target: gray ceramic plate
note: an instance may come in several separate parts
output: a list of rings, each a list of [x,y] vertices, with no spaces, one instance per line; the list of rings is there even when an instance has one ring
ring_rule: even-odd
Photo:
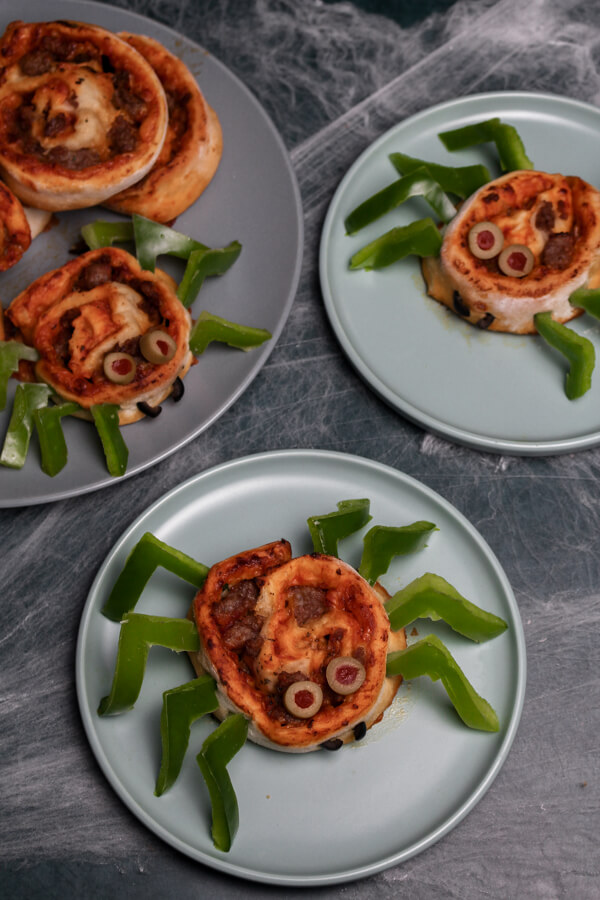
[[[348,261],[355,251],[396,224],[405,224],[430,213],[423,201],[415,199],[351,237],[345,235],[344,219],[357,204],[398,177],[387,156],[394,151],[449,165],[485,162],[493,175],[498,174],[497,158],[490,147],[478,147],[459,153],[447,153],[437,136],[441,131],[497,116],[517,127],[530,157],[540,170],[578,175],[600,188],[600,109],[558,96],[521,93],[494,93],[467,97],[429,109],[400,123],[380,138],[361,155],[340,184],[329,209],[322,233],[320,264],[321,283],[327,312],[343,349],[366,382],[395,409],[424,428],[457,442],[487,451],[527,455],[571,452],[600,444],[600,374],[597,370],[591,391],[573,403],[564,395],[565,360],[534,337],[492,334],[476,330],[426,295],[418,261],[412,257],[379,271],[348,271]],[[573,328],[593,341],[600,359],[600,323],[586,315],[571,324]]]
[[[302,255],[303,231],[301,200],[286,150],[275,128],[258,102],[237,78],[205,50],[164,26],[111,6],[74,0],[56,0],[52,5],[52,17],[93,22],[114,31],[125,30],[155,37],[184,60],[196,77],[208,101],[218,113],[224,133],[224,152],[217,175],[199,200],[177,220],[175,228],[211,246],[222,246],[237,238],[243,245],[242,255],[226,276],[207,280],[193,306],[192,313],[206,309],[231,320],[268,329],[274,337],[260,348],[246,353],[219,345],[211,345],[185,379],[186,394],[180,404],[165,403],[160,417],[131,425],[123,431],[129,450],[128,477],[168,456],[210,426],[245,390],[266,361],[285,323],[297,286]],[[84,422],[63,419],[69,454],[67,466],[52,480],[41,471],[35,438],[24,470],[16,471],[0,467],[0,507],[36,504],[86,492],[116,483],[107,472],[95,429]],[[39,275],[70,260],[69,248],[78,240],[80,226],[97,218],[119,218],[104,209],[93,209],[59,214],[59,224],[36,240],[18,265],[0,276],[0,293],[4,306]],[[18,9],[19,17],[27,21],[47,20],[48,4],[34,0],[23,0]],[[159,263],[179,280],[183,271],[183,264],[164,257]],[[4,436],[12,403],[10,398],[6,410],[0,413],[0,441]],[[0,31],[16,16],[5,4],[0,13]]]
[[[151,506],[122,536],[97,574],[83,613],[78,640],[76,667],[77,692],[85,730],[102,771],[125,804],[158,836],[192,858],[228,873],[263,882],[291,885],[314,885],[341,882],[372,874],[416,855],[456,826],[484,795],[506,758],[517,729],[524,697],[526,665],[524,637],[516,602],[501,567],[488,546],[466,519],[435,492],[390,467],[348,455],[315,451],[281,451],[230,462],[194,477]],[[428,570],[440,574],[467,596],[509,621],[509,630],[486,644],[476,645],[427,620],[417,623],[420,635],[438,632],[477,689],[496,708],[502,727],[497,735],[469,730],[460,722],[441,687],[425,678],[403,685],[385,718],[363,741],[332,754],[324,751],[292,756],[247,744],[228,767],[239,799],[240,827],[229,854],[215,851],[210,836],[210,806],[194,757],[215,724],[210,717],[195,724],[181,775],[172,790],[158,799],[152,794],[160,760],[159,724],[162,692],[193,677],[188,660],[156,647],[151,653],[141,694],[133,712],[103,720],[95,714],[100,699],[110,688],[120,627],[99,613],[130,550],[146,530],[208,565],[252,546],[287,536],[296,555],[312,551],[306,517],[334,510],[339,499],[369,496],[374,524],[405,524],[425,518],[439,527],[424,551],[395,561],[382,581],[391,592]],[[162,570],[154,574],[137,606],[137,612],[184,617],[194,595],[194,589]],[[341,556],[356,567],[359,563],[363,540],[361,533],[340,543]]]

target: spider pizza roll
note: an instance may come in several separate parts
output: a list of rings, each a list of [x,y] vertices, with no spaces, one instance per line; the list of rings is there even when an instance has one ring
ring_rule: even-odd
[[[290,543],[282,540],[240,553],[212,567],[194,602],[193,613],[200,637],[200,652],[190,656],[198,673],[205,671],[215,677],[220,704],[219,717],[239,711],[249,719],[249,738],[264,746],[287,752],[307,752],[324,745],[328,750],[363,736],[368,728],[379,720],[395,696],[402,677],[386,678],[386,653],[406,646],[404,631],[391,632],[383,602],[385,591],[373,589],[351,566],[334,557],[316,553],[291,559]]]
[[[144,271],[133,256],[119,248],[102,248],[84,254],[60,268],[45,274],[13,300],[5,314],[14,336],[35,347],[41,357],[35,364],[35,377],[50,385],[59,398],[77,403],[87,411],[93,405],[107,403],[120,405],[119,424],[134,422],[157,407],[174,389],[175,382],[186,374],[193,360],[189,347],[190,315],[175,295],[174,286],[166,274]]]
[[[196,201],[214,176],[222,156],[222,133],[217,115],[206,102],[194,78],[184,63],[165,49],[160,43],[148,37],[124,33],[119,34],[148,61],[159,77],[168,99],[169,119],[166,139],[158,159],[149,173],[133,186],[110,198],[105,205],[112,209],[129,215],[135,213],[162,223],[170,223]]]
[[[569,303],[569,295],[579,287],[600,287],[600,192],[578,177],[524,170],[509,173],[482,187],[461,208],[446,230],[439,258],[426,258],[422,265],[429,294],[471,323],[495,332],[535,333],[533,318],[537,312],[551,311],[555,320],[565,323],[583,312]]]
[[[18,21],[10,24],[0,41],[0,170],[6,182],[23,202],[40,209],[61,210],[92,206],[135,183],[147,173],[158,157],[165,138],[168,116],[165,93],[154,70],[131,45],[98,26],[66,21],[27,23]]]
[[[19,200],[6,185],[0,182],[0,271],[4,271],[15,265],[21,258],[24,252],[29,248],[32,238],[32,233],[26,212]]]

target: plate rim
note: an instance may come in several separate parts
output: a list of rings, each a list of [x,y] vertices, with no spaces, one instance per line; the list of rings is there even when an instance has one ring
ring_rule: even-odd
[[[156,499],[127,527],[108,552],[95,576],[83,608],[78,630],[75,659],[75,681],[77,701],[84,730],[97,764],[122,803],[154,834],[187,857],[224,873],[259,883],[284,886],[324,886],[344,883],[365,878],[404,862],[430,847],[456,827],[484,796],[505,763],[515,738],[523,712],[527,675],[527,657],[524,631],[518,604],[507,576],[491,547],[465,515],[440,494],[414,477],[378,461],[365,457],[336,451],[303,449],[289,449],[257,453],[227,461],[195,474]],[[433,831],[403,850],[372,863],[333,873],[310,876],[257,871],[208,854],[188,845],[173,835],[142,808],[134,797],[121,783],[113,771],[93,724],[93,711],[86,702],[84,656],[88,633],[93,624],[93,617],[101,613],[96,607],[103,580],[112,560],[122,552],[148,519],[163,505],[169,505],[177,494],[188,491],[190,487],[235,469],[243,470],[275,461],[285,466],[290,462],[298,464],[307,460],[324,460],[325,465],[344,462],[371,471],[381,473],[424,495],[430,500],[441,505],[475,542],[491,566],[498,581],[512,617],[516,659],[515,700],[505,734],[485,775],[460,806]]]
[[[112,13],[134,18],[141,23],[148,23],[160,32],[166,32],[175,40],[182,41],[198,50],[231,79],[263,122],[280,151],[282,161],[289,177],[294,203],[295,220],[298,237],[293,270],[290,277],[288,294],[281,308],[281,315],[270,339],[256,350],[256,360],[236,388],[220,407],[199,427],[193,428],[187,435],[164,451],[136,465],[116,479],[107,473],[89,483],[73,488],[65,488],[51,491],[52,479],[48,476],[48,489],[30,497],[7,498],[0,496],[0,509],[23,508],[85,495],[120,483],[160,463],[180,450],[207,430],[233,406],[261,371],[273,351],[286,324],[299,286],[304,256],[305,236],[303,201],[290,153],[272,119],[260,101],[235,72],[204,46],[168,25],[132,10],[93,0],[60,0],[61,4],[70,5],[75,11],[85,7],[93,15],[93,10],[101,12],[103,17]],[[28,21],[26,9],[20,17]]]
[[[348,337],[338,315],[327,271],[328,244],[338,205],[346,188],[367,157],[373,153],[395,133],[432,115],[482,102],[514,101],[518,103],[551,103],[593,114],[600,121],[600,109],[589,102],[574,99],[558,94],[530,91],[492,91],[466,95],[435,104],[405,118],[381,134],[358,155],[337,186],[329,204],[322,228],[319,246],[319,279],[327,316],[339,343],[351,364],[370,389],[400,415],[427,432],[463,446],[485,452],[519,456],[544,456],[571,453],[592,448],[600,444],[600,429],[573,437],[543,441],[494,438],[471,430],[440,421],[411,402],[400,397],[388,388],[356,351]]]

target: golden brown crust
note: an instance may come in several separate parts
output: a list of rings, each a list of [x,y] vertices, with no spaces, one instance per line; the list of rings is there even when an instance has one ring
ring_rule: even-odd
[[[164,142],[168,116],[166,98],[160,82],[151,67],[132,46],[99,26],[67,21],[31,23],[17,21],[9,25],[0,42],[0,169],[7,183],[22,201],[36,208],[58,210],[87,207],[99,203],[142,178],[155,162]]]
[[[569,296],[577,287],[600,287],[600,192],[578,177],[532,171],[518,171],[509,173],[484,186],[465,203],[446,229],[439,259],[426,258],[422,266],[429,294],[469,322],[492,331],[519,333],[535,333],[533,315],[549,309],[557,321],[566,322],[582,313],[569,303]],[[467,242],[470,230],[477,222],[492,221],[504,234],[504,245],[521,244],[529,247],[534,257],[533,270],[523,278],[505,275],[499,270],[496,260],[480,260],[471,253]],[[561,259],[549,253],[548,246],[560,236],[569,243],[570,251]]]
[[[135,258],[124,250],[110,247],[88,252],[63,266],[42,276],[14,299],[5,314],[20,338],[37,349],[41,357],[35,365],[37,378],[49,384],[62,399],[76,402],[85,409],[100,403],[114,403],[120,406],[120,424],[128,424],[144,416],[137,405],[140,401],[155,407],[171,393],[174,381],[186,373],[193,359],[189,347],[190,317],[161,274],[144,271]],[[139,352],[139,336],[154,328],[160,328],[169,334],[176,343],[176,353],[170,361],[156,365],[145,360]],[[115,384],[107,379],[103,370],[104,356],[115,350],[126,351],[136,360],[136,376],[130,384]]]
[[[265,746],[290,752],[307,752],[332,739],[353,740],[353,728],[363,721],[368,728],[379,720],[395,695],[402,678],[386,678],[387,650],[406,647],[404,632],[391,633],[383,603],[384,589],[374,590],[353,568],[337,558],[316,553],[292,559],[288,541],[279,541],[239,554],[213,566],[194,601],[194,615],[201,641],[200,653],[191,655],[197,671],[207,671],[215,677],[221,701],[221,715],[237,710],[250,719],[249,737]],[[228,623],[224,618],[224,599],[236,585],[257,578],[258,596],[251,612],[256,627],[261,629],[250,650],[233,648],[227,638],[239,620]],[[297,681],[301,676],[323,688],[324,704],[311,719],[300,719],[286,712],[281,695],[289,677]],[[328,687],[324,672],[332,658],[352,656],[362,661],[367,675],[359,690],[342,698]],[[321,608],[299,610],[296,590],[309,588],[325,599]]]
[[[0,271],[4,271],[15,265],[21,258],[24,252],[29,248],[32,238],[30,226],[24,209],[19,200],[7,186],[0,182]]]
[[[121,37],[142,54],[156,72],[166,93],[169,107],[169,121],[166,139],[159,157],[150,172],[133,186],[109,199],[104,205],[126,215],[136,213],[162,223],[170,223],[196,201],[213,178],[222,154],[222,133],[217,115],[206,102],[195,80],[183,62],[171,54],[158,42],[148,37],[121,33]]]

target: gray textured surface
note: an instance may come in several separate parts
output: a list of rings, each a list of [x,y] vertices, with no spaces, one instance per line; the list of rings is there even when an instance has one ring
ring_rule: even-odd
[[[489,542],[509,577],[521,609],[528,647],[528,687],[522,724],[506,764],[486,797],[457,829],[427,852],[403,865],[360,883],[310,891],[312,896],[368,900],[409,895],[415,898],[596,898],[600,896],[600,760],[600,679],[598,675],[598,632],[600,628],[600,450],[546,459],[498,457],[464,449],[430,436],[403,420],[370,393],[346,363],[325,319],[317,280],[317,254],[321,222],[338,181],[360,151],[394,122],[433,103],[474,92],[503,89],[549,91],[600,104],[600,7],[592,0],[458,1],[405,25],[407,4],[398,4],[397,21],[366,12],[367,4],[254,0],[248,3],[141,0],[121,4],[157,19],[199,41],[241,77],[267,108],[291,153],[304,201],[306,241],[303,275],[289,321],[269,361],[248,390],[217,424],[174,456],[137,477],[94,494],[45,506],[1,511],[3,632],[0,638],[0,856],[0,892],[9,897],[278,897],[303,895],[234,880],[185,859],[148,832],[121,804],[98,770],[81,728],[74,691],[74,652],[79,616],[96,570],[121,532],[149,503],[193,473],[228,459],[258,451],[291,447],[335,449],[377,459],[422,480],[461,510]]]

